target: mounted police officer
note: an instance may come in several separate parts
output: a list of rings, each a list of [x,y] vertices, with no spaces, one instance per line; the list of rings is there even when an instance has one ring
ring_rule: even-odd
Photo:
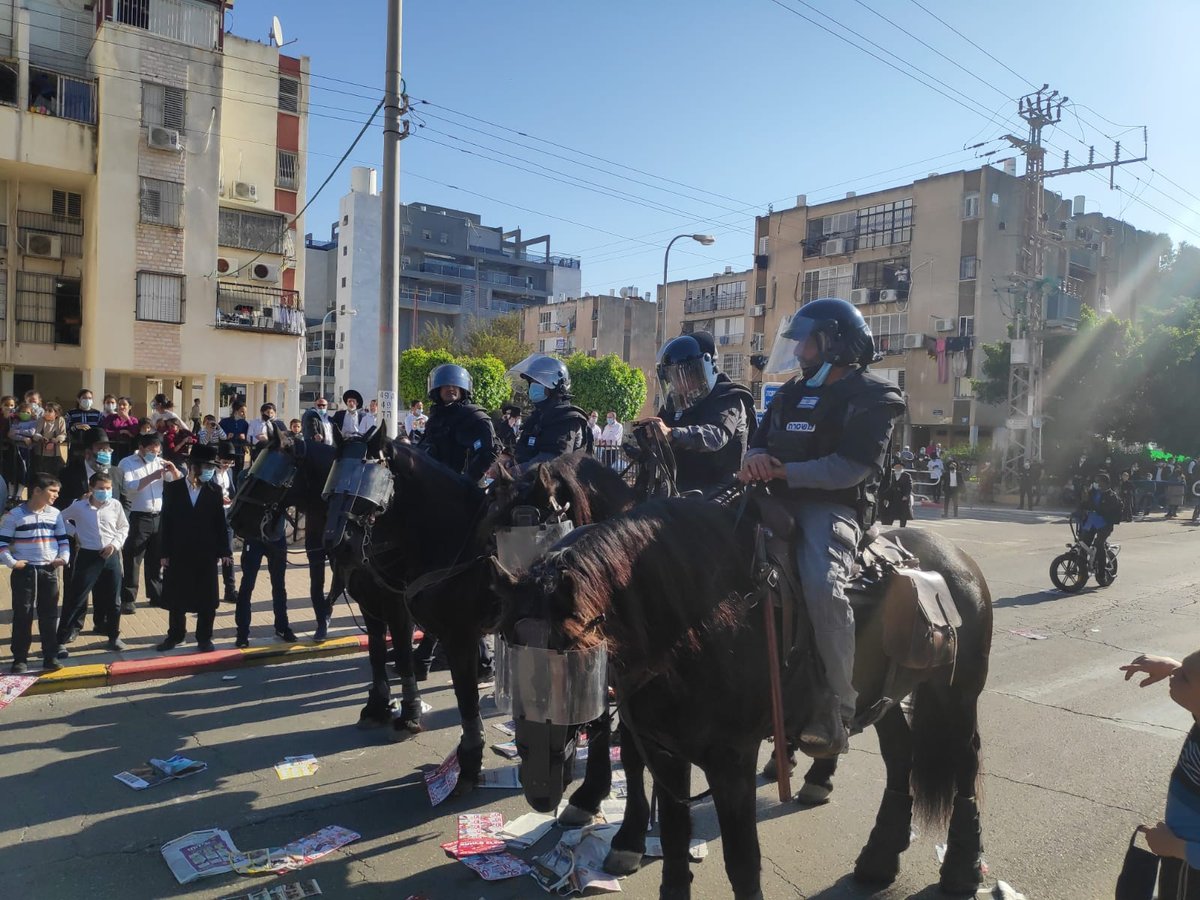
[[[676,337],[666,343],[660,352],[656,371],[665,401],[657,416],[642,421],[658,428],[672,449],[677,467],[676,484],[679,491],[708,490],[732,479],[741,467],[748,442],[757,425],[753,398],[748,389],[717,370],[715,344],[711,334],[702,331]]]
[[[593,438],[586,412],[570,403],[570,377],[566,366],[561,359],[535,352],[508,371],[509,379],[524,381],[534,412],[523,422],[515,449],[515,460],[523,471],[537,464],[580,449],[593,450]]]
[[[433,405],[419,447],[432,458],[477,482],[481,481],[498,456],[498,443],[491,418],[481,408],[471,402],[473,385],[470,373],[460,365],[444,364],[433,368],[428,377],[428,396]]]
[[[854,618],[845,588],[862,532],[873,520],[873,492],[882,474],[894,421],[906,410],[903,395],[893,384],[865,371],[876,358],[872,333],[857,308],[842,299],[813,300],[784,322],[766,369],[771,372],[801,371],[776,392],[762,424],[753,437],[739,479],[771,483],[790,508],[798,524],[797,565],[815,641],[831,693],[825,709],[818,708],[800,732],[800,745],[809,755],[828,756],[846,751],[857,695],[852,683],[855,638]]]

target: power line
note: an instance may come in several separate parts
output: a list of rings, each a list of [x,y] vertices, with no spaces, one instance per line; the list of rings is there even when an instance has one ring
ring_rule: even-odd
[[[1026,78],[956,28],[934,13],[917,0],[909,0],[916,6],[984,54],[1013,75],[1025,85],[1035,88],[1038,86]]]

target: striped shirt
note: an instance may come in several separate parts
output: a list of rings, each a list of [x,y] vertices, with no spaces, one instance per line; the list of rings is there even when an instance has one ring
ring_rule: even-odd
[[[47,565],[58,559],[69,561],[69,545],[66,527],[59,510],[49,505],[36,512],[29,509],[26,504],[22,504],[7,512],[0,521],[0,562],[12,569],[19,560],[34,565]]]

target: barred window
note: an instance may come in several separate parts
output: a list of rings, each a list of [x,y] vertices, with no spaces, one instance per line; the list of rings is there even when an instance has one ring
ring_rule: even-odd
[[[847,264],[838,266],[825,267],[805,272],[802,290],[802,305],[817,299],[832,297],[848,300],[853,286],[854,264]]]
[[[178,228],[182,226],[183,184],[142,177],[140,181],[140,222],[162,225]]]
[[[56,217],[62,217],[74,219],[82,219],[82,196],[78,193],[59,190],[52,190],[52,214]]]
[[[279,78],[278,103],[280,111],[299,114],[300,83],[295,79],[282,76]]]
[[[973,255],[960,257],[960,280],[967,280],[976,278],[977,274],[977,257]]]
[[[900,290],[903,295],[907,295],[908,287],[907,281],[909,266],[909,257],[880,260],[855,264],[854,286],[859,289],[882,290],[889,289]]]
[[[283,253],[283,239],[285,228],[284,216],[221,208],[219,212],[218,235],[218,245],[278,254]]]
[[[722,356],[721,363],[721,370],[732,380],[736,381],[743,377],[744,369],[744,354],[738,353],[727,353]]]
[[[136,318],[140,320],[173,323],[182,323],[184,308],[184,280],[182,276],[140,271],[137,276],[137,295]]]
[[[156,125],[179,130],[184,129],[186,95],[186,91],[182,88],[150,82],[142,82],[142,125]]]
[[[858,236],[857,247],[860,249],[889,246],[895,244],[912,242],[913,202],[911,198],[858,210],[857,228]]]
[[[28,343],[80,345],[82,303],[81,302],[81,280],[40,273],[17,272],[16,311],[17,341]]]
[[[293,191],[298,189],[298,176],[297,172],[298,160],[298,153],[279,149],[277,156],[277,165],[276,186]]]

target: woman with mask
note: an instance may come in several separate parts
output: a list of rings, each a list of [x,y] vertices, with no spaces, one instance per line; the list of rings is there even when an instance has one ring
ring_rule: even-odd
[[[101,421],[101,426],[108,436],[113,445],[115,462],[119,462],[132,452],[132,445],[139,432],[139,420],[132,415],[132,400],[127,396],[120,396],[111,405],[106,397],[105,414]]]
[[[225,516],[222,490],[214,480],[218,467],[217,448],[212,445],[196,446],[187,462],[187,476],[164,485],[161,532],[161,563],[163,570],[163,601],[170,615],[167,637],[155,648],[163,653],[185,641],[187,628],[186,616],[189,612],[198,615],[195,633],[198,653],[214,650],[212,639],[213,625],[218,604],[218,564],[233,561]]]
[[[66,416],[68,437],[72,451],[80,450],[84,434],[91,429],[100,429],[102,422],[102,412],[95,408],[93,393],[85,388],[79,391],[75,408],[69,411]]]

